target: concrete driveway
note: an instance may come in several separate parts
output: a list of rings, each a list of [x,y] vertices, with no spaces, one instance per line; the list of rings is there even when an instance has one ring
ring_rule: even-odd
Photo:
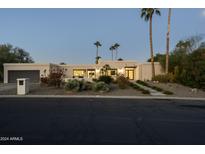
[[[0,91],[5,91],[13,89],[16,89],[16,85],[17,87],[16,83],[11,83],[3,84],[5,83],[0,83]]]
[[[205,144],[205,101],[171,100],[162,100],[154,99],[150,100],[142,99],[133,99],[89,98],[0,98],[0,144]],[[15,141],[12,137],[16,137]]]

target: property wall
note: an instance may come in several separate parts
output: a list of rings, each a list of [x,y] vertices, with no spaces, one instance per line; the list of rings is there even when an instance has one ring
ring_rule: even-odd
[[[148,63],[144,63],[140,65],[139,72],[139,79],[142,80],[151,80],[152,78],[152,68],[151,63],[147,62]],[[161,63],[155,62],[155,75],[163,74],[164,72],[160,64]]]
[[[48,76],[50,69],[50,64],[27,64],[23,63],[25,64],[13,63],[11,64],[7,63],[9,64],[4,64],[4,83],[8,83],[8,70],[40,70],[40,77],[43,76]]]
[[[135,76],[134,80],[140,80],[140,65],[136,67],[135,70]]]

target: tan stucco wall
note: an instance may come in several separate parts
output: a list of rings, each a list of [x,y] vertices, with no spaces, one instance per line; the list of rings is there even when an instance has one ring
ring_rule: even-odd
[[[144,63],[140,65],[139,74],[139,79],[142,80],[151,80],[152,78],[152,68],[151,63],[147,62],[148,63]],[[161,65],[159,64],[161,63],[155,62],[154,67],[155,65],[155,75],[163,74],[164,72],[162,69]]]
[[[76,69],[95,69],[96,74],[96,78],[98,78],[100,75],[100,70],[103,66],[107,64],[113,69],[117,69],[117,72],[121,74],[125,74],[125,69],[123,68],[128,67],[136,67],[137,69],[138,63],[134,61],[118,61],[104,60],[100,60],[98,64],[75,64],[77,65],[70,64],[64,65],[60,65],[62,70],[64,70],[65,76],[67,78],[72,78],[73,76],[73,70]],[[139,70],[135,71],[135,78],[139,76],[137,73],[138,71]]]
[[[23,63],[25,64],[21,63],[23,64],[15,63],[9,63],[7,64],[8,63],[4,64],[4,83],[8,83],[8,70],[40,70],[40,77],[45,75],[46,77],[49,73],[50,69],[50,64],[27,64]],[[46,73],[44,73],[44,70],[46,70]]]
[[[8,70],[40,70],[40,77],[43,76],[48,76],[49,72],[52,70],[63,70],[65,74],[65,78],[72,78],[73,76],[73,69],[95,69],[96,74],[96,78],[98,78],[100,74],[100,69],[106,64],[108,64],[111,68],[116,69],[119,74],[124,74],[125,76],[125,67],[131,67],[135,68],[134,71],[134,80],[151,80],[152,76],[151,67],[151,63],[147,62],[148,63],[139,63],[135,61],[112,61],[108,60],[104,61],[100,60],[99,63],[100,64],[79,64],[73,65],[69,64],[65,65],[49,64],[26,64],[12,63],[4,64],[4,83],[7,83],[8,81]],[[156,75],[164,73],[163,72],[163,70],[161,68],[160,64],[157,62],[155,62],[155,71]],[[46,70],[46,74],[45,75],[44,70]]]

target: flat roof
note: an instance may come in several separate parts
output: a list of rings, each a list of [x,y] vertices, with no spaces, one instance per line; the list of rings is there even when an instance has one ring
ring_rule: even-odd
[[[50,62],[49,64],[45,64],[35,63],[5,63],[2,65],[17,65],[15,66],[22,65],[33,65],[31,66],[40,65],[50,65]]]

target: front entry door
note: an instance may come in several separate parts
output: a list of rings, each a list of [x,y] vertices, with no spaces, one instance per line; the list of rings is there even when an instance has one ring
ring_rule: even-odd
[[[130,80],[134,80],[134,70],[126,70],[126,78],[128,78]]]

